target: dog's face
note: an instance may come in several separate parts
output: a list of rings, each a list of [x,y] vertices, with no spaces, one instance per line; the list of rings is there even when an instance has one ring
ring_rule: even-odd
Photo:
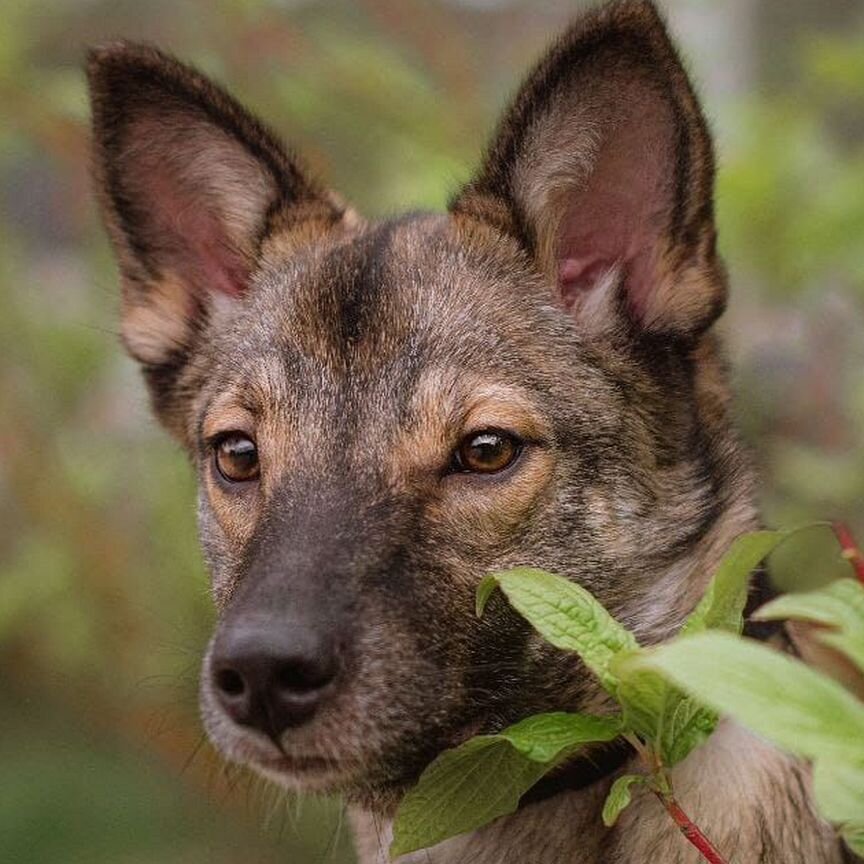
[[[198,470],[200,530],[220,617],[201,676],[203,715],[212,740],[224,754],[284,783],[380,800],[404,787],[441,748],[538,711],[601,705],[603,697],[585,670],[541,641],[499,598],[480,621],[474,615],[473,593],[484,573],[525,563],[578,579],[648,641],[677,625],[702,587],[689,584],[691,554],[731,503],[723,497],[737,463],[710,326],[723,307],[724,279],[714,251],[711,147],[700,112],[660,20],[648,2],[618,4],[578,22],[529,78],[500,127],[481,170],[444,215],[416,215],[369,225],[307,177],[268,130],[202,76],[149,48],[120,43],[95,51],[91,59],[96,175],[124,281],[123,333],[127,348],[142,364],[158,416],[187,448]]]

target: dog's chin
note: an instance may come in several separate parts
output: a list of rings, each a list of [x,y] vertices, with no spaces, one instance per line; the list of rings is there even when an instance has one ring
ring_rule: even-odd
[[[334,794],[342,792],[350,781],[349,777],[339,764],[318,756],[280,756],[262,758],[246,763],[251,770],[277,785],[288,790],[306,793],[327,794]]]
[[[294,791],[328,794],[340,792],[356,775],[358,770],[356,761],[337,758],[312,746],[306,746],[302,752],[285,747],[281,749],[265,736],[241,727],[237,727],[221,715],[205,711],[203,715],[204,725],[210,742],[219,755],[226,761],[246,768],[283,788]]]
[[[212,729],[207,730],[213,745],[222,758],[231,763],[245,767],[281,787],[292,791],[325,794],[339,793],[354,782],[358,772],[357,762],[336,759],[313,750],[297,753],[287,750],[283,751],[261,736],[221,729],[216,735]]]

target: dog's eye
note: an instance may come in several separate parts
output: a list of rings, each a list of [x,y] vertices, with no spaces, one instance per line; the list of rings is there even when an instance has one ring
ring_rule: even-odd
[[[259,466],[257,446],[249,437],[239,433],[233,433],[222,438],[215,444],[215,464],[220,475],[228,482],[237,483],[255,480],[259,474]]]
[[[511,434],[496,430],[484,430],[465,437],[460,444],[454,454],[453,467],[456,471],[488,474],[502,471],[514,462],[522,448],[522,442]]]

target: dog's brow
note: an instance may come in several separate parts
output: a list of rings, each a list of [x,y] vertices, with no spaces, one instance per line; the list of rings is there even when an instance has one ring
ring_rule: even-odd
[[[510,385],[496,384],[487,384],[471,391],[463,423],[466,430],[495,426],[512,429],[519,432],[523,436],[537,440],[545,440],[550,436],[551,431],[536,403],[524,389]]]
[[[494,426],[513,428],[528,436],[542,438],[550,433],[542,418],[544,414],[530,393],[520,386],[503,382],[492,382],[480,375],[466,374],[462,369],[437,369],[422,376],[415,393],[414,404],[416,415],[421,421],[446,418],[456,430]]]
[[[202,434],[205,439],[210,439],[215,435],[227,431],[250,432],[254,419],[251,413],[243,407],[235,404],[220,406],[216,404],[204,417],[202,428]]]
[[[212,394],[200,409],[197,430],[199,439],[209,439],[220,432],[229,430],[238,431],[250,431],[255,421],[257,412],[240,387],[232,386]]]

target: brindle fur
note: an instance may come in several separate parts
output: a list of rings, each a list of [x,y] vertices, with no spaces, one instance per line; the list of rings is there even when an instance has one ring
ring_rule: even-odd
[[[232,723],[216,704],[205,663],[201,702],[208,733],[220,752],[288,786],[342,793],[350,800],[363,862],[383,861],[393,806],[434,754],[478,731],[492,731],[531,713],[559,709],[603,711],[609,701],[580,664],[547,645],[497,597],[481,621],[472,612],[475,585],[488,571],[528,563],[566,575],[587,587],[646,643],[669,636],[689,612],[731,538],[757,524],[750,473],[730,420],[725,368],[712,324],[725,303],[725,276],[714,250],[712,146],[696,99],[653,5],[636,0],[606,6],[576,22],[529,78],[502,123],[480,171],[444,215],[417,214],[367,224],[309,178],[271,132],[202,75],[149,47],[123,43],[94,50],[89,67],[94,113],[94,162],[102,209],[118,256],[124,287],[124,340],[143,368],[157,415],[188,451],[200,477],[200,532],[222,624],[251,606],[283,609],[287,627],[301,615],[325,621],[341,644],[342,685],[311,722],[284,735],[282,745],[295,766],[290,774],[267,766],[277,754],[265,736]],[[737,863],[840,860],[839,848],[810,806],[803,769],[729,724],[674,772],[683,804]],[[406,862],[695,862],[697,858],[648,796],[639,796],[614,830],[602,829],[598,814],[609,780],[582,791],[564,793]],[[558,283],[562,238],[583,243],[579,220],[599,192],[590,184],[628,161],[627,135],[644,129],[657,182],[648,191],[658,199],[644,226],[651,247],[648,293],[629,295],[626,268],[572,290]],[[516,465],[493,477],[446,473],[451,452],[466,432],[489,427],[511,428],[528,443]],[[207,440],[232,429],[255,436],[261,456],[261,484],[229,490],[216,477]]]

